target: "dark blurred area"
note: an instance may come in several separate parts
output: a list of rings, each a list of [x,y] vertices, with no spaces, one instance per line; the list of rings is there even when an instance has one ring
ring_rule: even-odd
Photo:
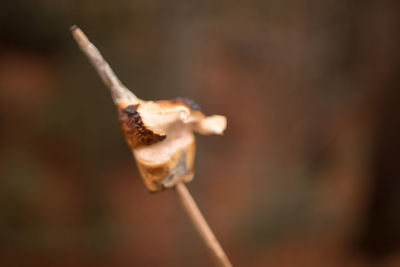
[[[142,183],[130,151],[125,143],[116,119],[116,111],[108,91],[71,37],[69,27],[74,24],[80,26],[99,49],[122,81],[142,99],[167,99],[180,96],[194,98],[207,114],[225,114],[228,118],[228,128],[224,136],[199,136],[196,160],[196,178],[188,186],[235,266],[400,266],[400,2],[375,0],[359,1],[330,0],[282,1],[97,1],[2,0],[0,4],[0,266],[212,266],[213,262],[182,209],[173,190],[150,195]]]

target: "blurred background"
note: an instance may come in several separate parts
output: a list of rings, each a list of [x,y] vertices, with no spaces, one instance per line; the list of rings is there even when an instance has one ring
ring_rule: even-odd
[[[0,4],[0,266],[212,266],[213,262],[172,190],[150,195],[142,183],[130,151],[121,134],[110,94],[70,36],[69,27],[77,23],[98,47],[122,81],[140,97],[146,99],[162,99],[183,96],[195,99],[207,114],[225,114],[228,118],[228,128],[224,136],[199,136],[195,179],[188,186],[235,266],[400,266],[400,53],[400,5],[398,0],[378,0],[358,1],[332,0],[280,1],[272,0],[232,1],[154,1],[2,0]]]

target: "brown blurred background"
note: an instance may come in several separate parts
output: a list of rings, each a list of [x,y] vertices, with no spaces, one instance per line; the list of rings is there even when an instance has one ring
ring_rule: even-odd
[[[195,99],[207,114],[224,114],[229,118],[226,136],[199,136],[195,180],[188,186],[235,266],[400,266],[400,7],[399,1],[291,0],[213,1],[177,1],[1,0],[0,5],[0,266],[212,266],[213,262],[182,209],[173,191],[149,195],[142,183],[130,152],[120,132],[110,94],[70,36],[69,26],[78,24],[98,47],[123,82],[143,99],[159,99],[183,96]]]

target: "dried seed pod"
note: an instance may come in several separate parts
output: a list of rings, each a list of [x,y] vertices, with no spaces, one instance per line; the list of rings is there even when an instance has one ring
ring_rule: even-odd
[[[122,131],[128,144],[132,150],[145,185],[149,191],[159,191],[165,188],[169,188],[180,182],[187,182],[193,179],[193,168],[196,144],[193,131],[203,134],[223,134],[226,127],[226,118],[220,115],[206,116],[202,113],[199,106],[192,100],[184,98],[176,98],[171,100],[151,101],[145,101],[138,98],[121,83],[95,46],[91,43],[79,28],[71,28],[72,32],[81,49],[87,56],[104,82],[110,90],[118,111],[118,117]]]

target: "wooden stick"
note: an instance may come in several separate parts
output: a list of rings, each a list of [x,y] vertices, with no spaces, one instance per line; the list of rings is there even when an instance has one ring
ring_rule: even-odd
[[[92,64],[95,69],[105,84],[111,92],[114,103],[117,105],[119,101],[125,102],[129,102],[129,104],[137,104],[139,101],[137,97],[129,90],[125,87],[115,74],[109,65],[104,59],[99,51],[88,39],[81,29],[74,25],[70,29],[73,36],[80,48],[84,53]]]
[[[72,34],[80,48],[88,58],[104,82],[111,92],[115,104],[118,105],[118,102],[122,101],[128,104],[136,104],[139,100],[132,92],[125,87],[117,77],[109,65],[104,59],[98,49],[91,43],[83,32],[77,26],[72,26],[71,29]],[[232,265],[223,250],[206,221],[205,220],[198,207],[186,187],[183,183],[178,183],[176,186],[176,191],[180,198],[184,208],[203,240],[214,256],[220,266],[227,267],[231,267]]]
[[[177,193],[181,201],[184,208],[191,220],[191,221],[200,235],[204,242],[211,252],[220,266],[227,267],[231,267],[232,265],[218,241],[215,236],[205,219],[191,195],[186,186],[182,183],[178,183],[175,187]]]

